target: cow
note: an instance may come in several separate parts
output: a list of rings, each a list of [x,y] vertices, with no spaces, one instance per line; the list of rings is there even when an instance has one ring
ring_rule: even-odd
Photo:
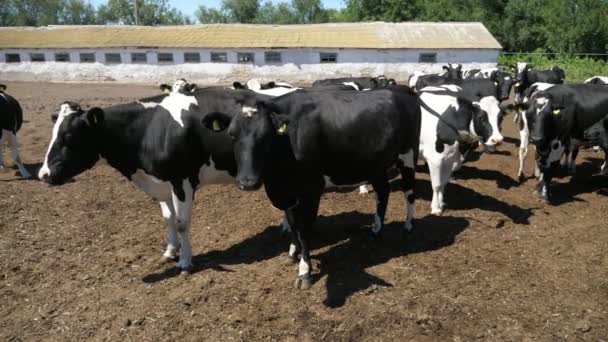
[[[186,80],[187,79],[181,78],[177,80],[171,85],[166,84],[162,84],[159,86],[160,90],[164,93],[177,92],[193,92],[197,90],[198,88],[196,84],[194,83],[190,83]]]
[[[491,79],[495,78],[498,74],[502,74],[502,72],[497,68],[488,68],[484,69],[464,69],[462,72],[462,79]]]
[[[374,186],[377,198],[376,214],[371,233],[374,237],[381,233],[390,189],[387,170],[396,164],[401,174],[408,209],[404,229],[410,232],[414,226],[414,168],[419,146],[420,126],[420,100],[409,87],[393,86],[362,92],[300,90],[273,100],[249,103],[241,115],[236,116],[230,121],[224,114],[215,114],[204,118],[206,127],[214,127],[217,122],[224,123],[220,127],[235,139],[235,155],[238,166],[236,181],[238,189],[246,191],[258,190],[263,184],[273,206],[286,211],[292,234],[292,243],[289,254],[293,259],[299,251],[301,256],[296,284],[296,288],[305,289],[312,285],[310,257],[308,243],[308,229],[315,220],[324,186],[324,175],[328,176],[334,184],[342,185],[368,181]]]
[[[536,92],[529,100],[525,114],[530,133],[530,142],[536,146],[537,165],[540,172],[538,183],[538,193],[541,200],[550,201],[550,185],[556,166],[559,162],[566,148],[570,146],[573,141],[585,141],[585,131],[604,119],[608,116],[608,88],[600,85],[575,84],[569,85],[562,84],[553,86],[545,90]],[[605,161],[600,170],[600,174],[608,175],[608,156],[605,156]],[[596,141],[604,151],[608,151],[608,141]]]
[[[278,88],[294,88],[293,86],[285,82],[281,81],[272,81],[265,83],[261,83],[256,79],[251,79],[244,84],[237,82],[233,82],[232,89],[241,89],[260,90],[264,90]]]
[[[608,77],[602,76],[595,76],[593,77],[588,79],[583,82],[586,84],[607,85],[608,85]]]
[[[476,142],[480,139],[484,141],[489,140],[492,133],[492,128],[487,114],[481,107],[479,103],[474,103],[462,96],[462,93],[448,91],[444,88],[426,87],[419,92],[421,104],[422,119],[419,151],[428,164],[433,194],[431,205],[431,214],[437,215],[442,213],[445,207],[444,196],[445,188],[451,177],[452,172],[459,169],[464,159],[463,155],[475,146]]]
[[[43,164],[37,177],[51,185],[62,185],[72,178],[93,167],[100,158],[104,159],[137,187],[160,203],[162,214],[168,226],[168,243],[162,260],[173,260],[179,252],[178,267],[187,274],[192,266],[192,255],[189,233],[193,197],[197,188],[204,184],[215,184],[232,183],[236,174],[236,164],[232,150],[232,139],[224,132],[218,133],[201,125],[202,118],[210,113],[223,113],[228,119],[235,113],[242,113],[244,102],[267,100],[271,98],[252,92],[241,90],[212,89],[185,93],[177,91],[155,97],[155,101],[134,102],[103,108],[82,109],[77,103],[69,102],[62,103],[58,114],[53,116],[54,124],[50,141]]]
[[[3,149],[5,141],[10,142],[11,152],[11,156],[22,177],[27,178],[31,178],[30,174],[21,162],[18,149],[18,144],[16,135],[22,126],[23,122],[23,111],[18,101],[13,97],[5,92],[8,86],[0,84],[0,169],[4,167]]]
[[[450,63],[446,66],[443,66],[444,72],[439,74],[432,74],[426,75],[421,72],[414,72],[410,77],[408,81],[409,86],[413,89],[421,89],[428,86],[435,86],[444,84],[449,83],[454,80],[462,79],[462,64],[454,65]]]
[[[516,72],[515,95],[515,102],[520,104],[523,99],[524,92],[531,86],[536,83],[563,84],[566,76],[564,70],[554,65],[550,70],[531,70],[532,66],[527,63],[517,63]]]
[[[363,88],[357,90],[369,89],[373,89],[380,88],[392,85],[396,85],[396,81],[390,77],[390,79],[383,75],[376,77],[355,77],[335,78],[329,79],[317,80],[312,83],[311,87],[315,88],[333,86],[340,86],[346,84],[353,83]]]

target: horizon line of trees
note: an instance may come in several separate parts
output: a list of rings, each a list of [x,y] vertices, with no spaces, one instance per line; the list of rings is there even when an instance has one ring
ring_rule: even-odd
[[[561,53],[608,53],[608,0],[344,0],[345,7],[341,10],[324,8],[320,0],[288,0],[275,4],[269,0],[223,0],[219,9],[202,5],[192,14],[185,14],[170,5],[170,0],[110,0],[96,8],[87,0],[5,0],[0,3],[0,26],[40,26],[56,24],[86,25],[91,24],[118,24],[131,25],[135,23],[134,1],[138,4],[138,17],[140,25],[186,25],[200,23],[304,24],[309,23],[376,21],[398,22],[405,21],[481,21],[504,47],[505,51],[521,52],[542,51]]]

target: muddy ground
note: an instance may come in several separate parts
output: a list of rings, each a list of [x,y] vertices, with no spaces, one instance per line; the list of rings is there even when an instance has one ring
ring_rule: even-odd
[[[600,168],[602,154],[584,150],[579,157],[578,175],[574,178],[563,176],[555,187],[555,206],[544,205],[532,196],[534,181],[516,182],[518,135],[509,117],[504,121],[507,140],[496,153],[466,164],[447,188],[448,211],[441,217],[429,216],[431,192],[425,165],[419,164],[416,232],[406,237],[401,232],[405,209],[402,193],[393,190],[387,215],[388,225],[382,240],[372,242],[360,228],[373,222],[374,196],[354,193],[333,193],[324,195],[313,241],[314,284],[309,291],[294,290],[295,267],[285,263],[288,240],[276,229],[282,214],[271,207],[263,192],[244,193],[231,186],[207,186],[197,193],[192,230],[196,272],[188,277],[178,275],[173,265],[159,263],[167,232],[158,205],[103,162],[63,187],[52,187],[35,180],[21,180],[11,168],[0,173],[0,339],[11,341],[71,340],[154,341],[176,340],[219,341],[324,341],[608,341],[608,179],[591,176]],[[24,106],[26,123],[19,135],[23,160],[34,173],[43,159],[52,129],[49,117],[63,100],[79,101],[84,107],[119,103],[158,93],[156,87],[144,85],[10,83],[8,89]],[[528,158],[527,173],[532,174],[532,158]]]

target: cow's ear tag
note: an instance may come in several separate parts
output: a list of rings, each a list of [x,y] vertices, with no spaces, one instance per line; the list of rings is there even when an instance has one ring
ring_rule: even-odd
[[[165,88],[164,91],[164,93],[168,93],[167,94],[171,93],[171,90],[167,88]]]
[[[277,133],[281,135],[284,135],[286,133],[287,129],[287,123],[283,121],[277,130]]]
[[[516,84],[513,86],[518,87],[520,86],[520,82],[516,82],[518,83],[514,83]]]
[[[559,115],[561,110],[559,109],[555,109],[557,110],[553,110],[553,114],[555,115]]]
[[[217,132],[221,130],[221,128],[220,124],[218,120],[214,120],[212,123],[212,127],[213,131],[216,131]]]

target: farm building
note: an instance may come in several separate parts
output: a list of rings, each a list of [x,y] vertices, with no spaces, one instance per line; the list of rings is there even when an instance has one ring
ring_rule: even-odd
[[[445,63],[461,63],[466,67],[495,67],[501,46],[481,23],[423,23],[413,22],[395,23],[373,22],[305,25],[260,25],[230,24],[154,27],[132,26],[65,26],[0,28],[0,70],[3,79],[28,80],[62,80],[85,81],[110,80],[148,82],[183,76],[195,81],[212,83],[239,80],[252,77],[282,79],[294,82],[307,82],[320,78],[347,76],[386,75],[403,81],[414,70],[438,72]]]

